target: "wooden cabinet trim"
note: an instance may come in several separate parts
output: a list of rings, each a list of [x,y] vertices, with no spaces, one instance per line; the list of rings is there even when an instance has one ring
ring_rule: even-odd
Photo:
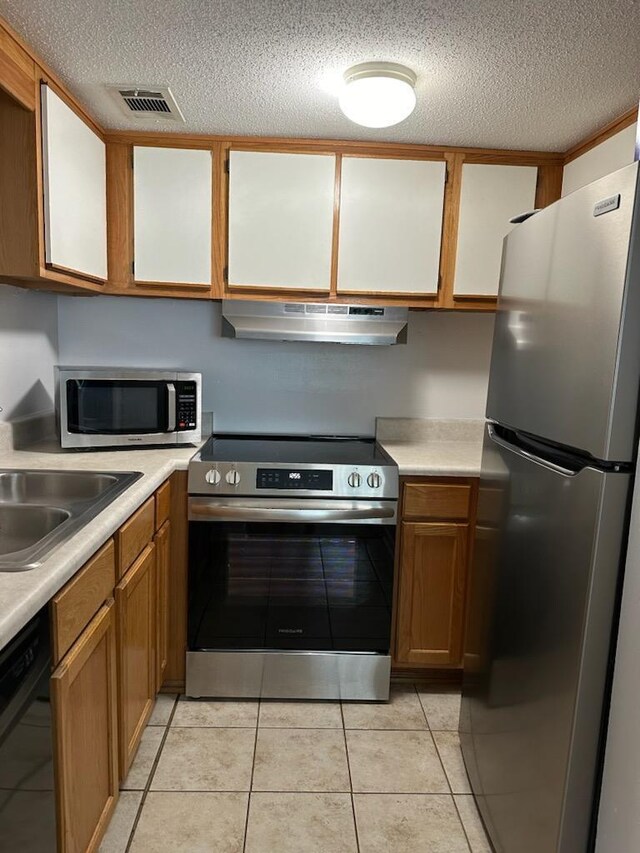
[[[156,652],[155,627],[155,606],[156,590],[155,567],[155,546],[151,542],[145,548],[126,575],[115,588],[117,628],[119,761],[120,779],[125,778],[138,747],[142,734],[152,712],[155,699]],[[146,677],[144,683],[138,681],[137,686],[144,687],[145,699],[140,713],[132,704],[131,690],[137,679],[145,675],[140,668],[140,648],[131,642],[131,618],[141,620],[146,623],[145,628],[147,647],[141,650],[146,653]],[[130,608],[129,602],[139,586],[146,581],[148,585],[148,596],[146,602],[146,612]],[[135,654],[135,667],[131,666],[130,654],[133,650]]]
[[[179,691],[184,690],[185,678],[185,661],[187,638],[187,591],[188,557],[187,475],[187,471],[176,471],[171,478],[171,512],[170,567],[168,582],[168,600],[169,604],[168,625],[168,656],[163,685],[166,690]]]
[[[115,628],[114,617],[114,605],[112,600],[103,606],[51,677],[51,694],[53,727],[54,765],[56,777],[56,805],[58,849],[67,853],[93,853],[98,850],[119,796],[118,769]],[[84,784],[89,780],[79,780],[74,770],[74,750],[89,748],[92,744],[75,729],[71,709],[78,711],[77,703],[72,703],[71,691],[74,683],[104,640],[105,644],[105,666],[108,731],[100,734],[106,735],[108,762],[107,797],[88,842],[76,838],[79,810],[85,823],[88,817],[81,812],[88,806],[79,798],[72,796],[74,782]],[[87,695],[83,697],[91,708],[94,695]],[[94,793],[92,786],[88,784],[87,793]],[[85,720],[91,717],[90,709],[85,715]]]
[[[167,479],[155,492],[155,530],[158,531],[170,517],[171,505],[171,480]]]
[[[122,578],[133,563],[152,539],[155,531],[155,498],[153,494],[140,508],[133,513],[117,532],[115,537],[118,578]]]
[[[169,633],[169,587],[171,571],[171,522],[167,519],[159,530],[154,538],[156,554],[156,688],[159,690],[163,683],[168,661]]]
[[[454,308],[453,292],[455,273],[462,174],[462,168],[464,161],[464,155],[460,153],[447,154],[447,179],[445,185],[444,205],[440,259],[439,304],[443,307]]]
[[[77,573],[54,597],[51,602],[53,664],[56,665],[64,656],[106,600],[112,596],[115,583],[115,544],[111,538]]]
[[[14,98],[25,108],[34,111],[36,106],[35,77],[35,63],[33,59],[27,52],[16,40],[0,18],[0,87]]]
[[[36,112],[25,110],[17,101],[4,91],[0,89],[0,185],[2,189],[0,196],[0,270],[9,277],[10,282],[37,276],[40,262],[38,239],[40,224],[40,198],[36,179],[38,172],[38,148],[37,144],[38,122]]]
[[[560,165],[543,165],[538,167],[538,176],[536,189],[535,204],[536,209],[544,208],[557,200],[561,197],[563,177],[563,167]]]
[[[132,131],[108,131],[105,136],[109,140],[136,145],[159,145],[187,147],[200,147],[212,143],[221,143],[228,148],[251,151],[274,151],[306,153],[340,153],[352,155],[390,157],[396,156],[411,159],[443,159],[447,153],[460,153],[489,162],[508,162],[524,165],[536,165],[540,163],[563,163],[563,152],[461,147],[442,145],[426,145],[406,143],[384,143],[353,140],[282,137],[249,137],[226,135],[169,134],[160,132]]]
[[[639,112],[637,102],[630,109],[617,118],[590,134],[565,152],[563,163],[565,165],[581,156],[591,149],[596,147],[611,137],[630,126],[637,121]]]

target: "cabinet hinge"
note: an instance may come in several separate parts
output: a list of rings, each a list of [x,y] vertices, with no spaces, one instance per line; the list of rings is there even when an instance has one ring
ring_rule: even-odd
[[[225,266],[223,270],[223,279],[225,284],[229,283],[228,282],[228,266]]]
[[[134,277],[135,275],[135,261],[132,261],[131,264],[131,272]]]
[[[224,170],[226,174],[230,174],[230,161],[227,157],[224,163]]]
[[[133,171],[134,165],[134,151],[132,147],[130,154],[131,158],[131,167]]]
[[[449,181],[450,173],[449,167],[448,163],[445,163],[445,177],[444,181],[446,185]]]

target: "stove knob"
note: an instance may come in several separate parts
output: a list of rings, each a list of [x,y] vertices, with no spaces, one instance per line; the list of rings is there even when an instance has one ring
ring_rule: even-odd
[[[360,474],[356,472],[352,472],[348,477],[348,485],[353,488],[359,488],[362,482],[362,478]]]
[[[226,482],[231,485],[237,486],[240,482],[241,478],[240,474],[237,470],[233,469],[226,474]]]
[[[216,469],[211,469],[205,474],[205,478],[208,483],[215,486],[221,482],[221,476],[220,472]]]
[[[381,477],[378,473],[373,472],[367,477],[367,482],[370,488],[376,489],[380,488],[382,482]]]

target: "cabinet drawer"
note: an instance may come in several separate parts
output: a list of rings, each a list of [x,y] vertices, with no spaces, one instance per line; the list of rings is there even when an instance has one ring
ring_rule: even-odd
[[[169,518],[170,512],[170,499],[171,495],[170,488],[170,482],[168,479],[163,485],[159,487],[155,494],[155,530],[158,531]]]
[[[112,596],[115,583],[115,551],[113,539],[107,542],[53,599],[51,605],[54,666],[61,660],[105,601]]]
[[[155,531],[155,501],[153,495],[129,518],[116,534],[116,541],[118,578],[121,578],[152,539]]]
[[[468,519],[470,510],[471,486],[467,483],[458,484],[454,483],[407,483],[404,487],[404,497],[402,515],[404,519]]]

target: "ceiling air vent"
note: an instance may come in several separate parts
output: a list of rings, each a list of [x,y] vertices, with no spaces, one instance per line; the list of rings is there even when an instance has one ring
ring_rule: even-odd
[[[184,122],[184,118],[168,87],[148,85],[150,86],[125,86],[114,88],[110,90],[123,112],[130,118],[177,121]]]

